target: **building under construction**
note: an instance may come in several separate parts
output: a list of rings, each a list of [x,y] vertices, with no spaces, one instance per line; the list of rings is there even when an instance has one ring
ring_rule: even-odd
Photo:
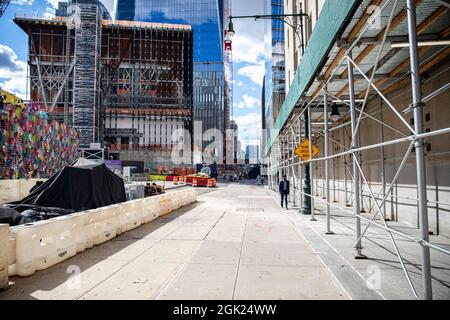
[[[88,0],[75,0],[65,4],[61,3],[54,19],[31,18],[17,15],[14,21],[29,35],[29,59],[30,97],[54,118],[73,126],[80,133],[80,146],[88,149],[92,142],[110,149],[110,157],[125,159],[134,158],[154,162],[169,160],[173,143],[172,132],[177,129],[192,131],[192,67],[193,35],[190,25],[133,22],[127,21],[113,21],[106,9],[100,2]]]

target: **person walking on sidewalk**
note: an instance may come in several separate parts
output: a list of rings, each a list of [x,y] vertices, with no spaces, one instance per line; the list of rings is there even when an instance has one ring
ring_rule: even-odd
[[[289,182],[287,179],[286,175],[283,175],[283,179],[279,184],[279,191],[281,198],[281,206],[283,209],[283,199],[285,202],[285,206],[287,210],[288,208],[288,200],[287,200],[289,193]]]

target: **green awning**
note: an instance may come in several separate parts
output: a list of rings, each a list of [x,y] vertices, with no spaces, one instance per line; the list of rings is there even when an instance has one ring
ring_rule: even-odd
[[[286,122],[295,106],[300,98],[304,93],[306,88],[316,74],[317,70],[333,45],[339,32],[340,32],[343,26],[347,23],[349,15],[352,14],[353,10],[362,0],[327,0],[324,4],[310,38],[308,42],[302,59],[296,71],[288,93],[272,130],[271,130],[266,149],[266,153],[269,151],[276,138]]]

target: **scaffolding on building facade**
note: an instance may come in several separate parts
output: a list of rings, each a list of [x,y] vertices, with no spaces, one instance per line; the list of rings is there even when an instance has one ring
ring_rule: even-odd
[[[437,137],[445,137],[450,131],[448,123],[436,121],[436,128],[424,130],[428,115],[424,116],[424,105],[446,92],[450,85],[427,87],[429,94],[422,95],[424,88],[433,80],[448,73],[448,65],[449,49],[447,44],[438,41],[448,38],[450,34],[448,6],[439,1],[411,0],[356,1],[351,18],[327,54],[328,58],[315,73],[314,78],[299,99],[279,132],[271,132],[277,137],[269,148],[269,187],[276,190],[279,179],[285,174],[292,178],[295,192],[290,198],[294,205],[305,203],[305,197],[310,199],[311,221],[316,221],[314,203],[319,201],[325,205],[326,233],[332,237],[333,231],[332,221],[339,221],[337,214],[332,214],[331,208],[355,218],[355,258],[366,259],[362,244],[369,228],[377,227],[386,231],[412,293],[417,298],[432,299],[430,248],[448,256],[450,251],[438,244],[430,242],[429,210],[440,205],[449,206],[444,202],[427,200],[426,163],[447,156],[448,144],[436,153],[427,153]],[[400,199],[406,199],[417,206],[417,227],[420,231],[420,237],[396,229],[389,225],[389,220],[398,220],[398,212],[393,209]],[[415,242],[421,251],[422,294],[413,282],[398,245],[399,239]],[[395,194],[399,182],[406,168],[416,174],[417,198]],[[302,161],[294,152],[304,139],[309,139],[309,160]],[[329,121],[329,113],[332,108],[346,114],[341,120]],[[409,105],[403,105],[405,89],[411,89],[412,99]],[[318,157],[312,158],[312,144],[322,150]],[[437,41],[434,45],[419,45],[419,41]],[[434,233],[439,233],[439,222],[437,217]],[[372,28],[374,21],[380,24],[378,29]],[[368,10],[375,5],[377,10]]]

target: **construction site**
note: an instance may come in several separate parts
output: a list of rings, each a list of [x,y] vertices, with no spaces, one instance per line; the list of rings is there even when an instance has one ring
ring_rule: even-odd
[[[265,300],[260,306],[279,305],[279,300],[450,300],[450,113],[446,108],[450,98],[450,3],[438,0],[341,0],[267,1],[264,16],[248,11],[231,16],[231,1],[225,4],[226,15],[217,11],[223,1],[183,1],[184,7],[167,9],[166,5],[181,6],[178,0],[157,2],[119,0],[119,10],[124,17],[161,20],[182,14],[187,10],[212,11],[204,34],[220,38],[222,61],[196,60],[199,24],[144,22],[113,19],[104,5],[96,0],[73,0],[59,6],[53,19],[14,15],[14,24],[27,34],[30,102],[1,89],[0,130],[0,300],[188,300],[201,307],[205,300],[223,300],[232,307],[230,300]],[[252,90],[246,84],[233,86],[233,60],[238,74],[244,64],[231,51],[233,37],[248,37],[237,19],[266,20],[269,43],[261,89],[261,115],[248,108],[229,109],[235,97]],[[255,115],[267,131],[258,136],[262,165],[246,162],[247,172],[238,172],[236,159],[242,150],[238,136],[226,137],[226,144],[232,143],[231,165],[206,157],[218,150],[203,150],[203,143],[218,139],[202,130],[210,127],[238,129],[239,118],[229,119],[235,110],[243,118]],[[174,132],[184,129],[181,144],[190,151],[205,151],[195,166],[174,165],[171,155],[178,142],[174,142]],[[243,131],[259,130],[258,125],[251,120]],[[197,132],[195,117],[208,119]],[[220,46],[208,40],[203,45],[213,51]],[[203,136],[199,145],[188,142],[197,134]],[[170,305],[164,314],[177,315]],[[96,160],[84,155],[99,152]],[[247,145],[247,154],[259,147]]]
[[[144,151],[140,157],[151,163],[164,163],[169,161],[172,148],[172,132],[177,129],[192,132],[192,53],[193,43],[191,26],[182,25],[121,21],[113,21],[102,4],[94,1],[77,1],[75,6],[67,6],[54,19],[40,19],[18,16],[13,20],[29,36],[30,98],[52,117],[78,130],[81,148],[89,148],[92,142],[107,150],[111,159],[135,160],[134,151]]]

